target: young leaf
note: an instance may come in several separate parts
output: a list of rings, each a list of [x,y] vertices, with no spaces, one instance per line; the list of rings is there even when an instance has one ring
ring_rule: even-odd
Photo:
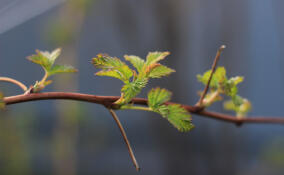
[[[121,90],[121,98],[115,102],[121,106],[126,104],[130,102],[132,98],[133,98],[141,92],[142,88],[146,85],[150,78],[159,78],[163,76],[169,75],[170,73],[174,72],[174,70],[160,64],[158,62],[166,57],[170,52],[150,52],[147,56],[146,62],[138,56],[129,55],[125,55],[125,60],[129,61],[137,70],[138,75],[135,70],[130,69],[126,64],[117,58],[109,56],[105,54],[100,54],[95,58],[93,58],[93,63],[95,67],[102,69],[100,72],[96,73],[96,75],[103,76],[108,76],[120,79],[125,83]],[[132,81],[128,80],[133,77]]]
[[[152,89],[148,94],[148,103],[149,107],[153,108],[153,109],[157,108],[164,103],[170,100],[172,93],[165,89],[155,88],[156,89]]]
[[[236,96],[238,92],[238,90],[237,85],[242,82],[244,78],[239,76],[235,77],[233,77],[228,80],[224,83],[224,93],[229,96],[232,97]]]
[[[191,130],[193,126],[191,122],[191,116],[188,111],[184,109],[181,105],[177,104],[164,105],[164,103],[170,100],[171,96],[171,92],[170,92],[165,89],[156,88],[151,90],[148,94],[148,105],[153,111],[158,113],[168,120],[172,125],[178,129],[178,130],[183,132]]]
[[[147,55],[146,60],[146,65],[148,66],[154,63],[160,62],[159,61],[164,59],[164,58],[170,54],[169,52],[151,52]]]
[[[161,78],[162,76],[166,76],[176,71],[160,64],[157,65],[159,66],[157,66],[151,70],[149,72],[148,77],[153,78]]]
[[[72,66],[60,65],[54,65],[48,72],[48,74],[49,76],[60,73],[72,73],[77,72],[77,69],[73,68]]]
[[[124,58],[125,56],[125,60],[129,61],[137,70],[139,74],[141,72],[143,67],[145,63],[145,61],[139,57],[138,56],[130,55],[125,55]]]
[[[173,104],[169,105],[161,105],[154,111],[159,113],[165,118],[176,128],[180,131],[182,132],[186,132],[189,131],[194,128],[194,126],[191,122],[191,116],[188,112],[188,111],[184,109],[181,105],[177,104]]]
[[[98,68],[103,69],[112,69],[124,66],[126,64],[119,59],[115,57],[110,57],[109,55],[105,54],[98,54],[97,57],[93,58],[92,61],[93,65]]]
[[[71,66],[59,65],[54,65],[55,60],[58,58],[61,53],[61,49],[55,49],[55,50],[51,52],[43,51],[36,50],[37,55],[33,55],[26,58],[34,63],[41,65],[45,72],[45,74],[41,81],[35,83],[35,84],[33,87],[33,92],[38,92],[45,88],[45,86],[51,83],[51,81],[47,81],[47,78],[51,76],[52,75],[60,73],[66,73],[77,72],[77,70]]]
[[[48,52],[43,52],[47,54],[45,54],[46,56],[46,58],[47,56],[52,64],[53,65],[56,59],[60,56],[61,52],[61,48],[58,48],[56,49],[50,53]]]
[[[48,54],[46,52],[44,55],[44,52],[37,50],[36,51],[37,54],[35,55],[28,56],[27,59],[36,64],[38,64],[42,66],[45,70],[46,71],[50,69],[52,65],[51,59],[50,61],[48,58],[48,57],[44,56]]]
[[[115,57],[111,57],[107,55],[103,54],[98,54],[97,57],[92,60],[94,66],[103,70],[99,72],[95,75],[104,76],[108,76],[113,77],[119,79],[125,83],[129,83],[129,79],[133,76],[133,71],[123,62],[117,58]]]
[[[115,103],[120,105],[129,103],[132,99],[133,98],[138,95],[141,91],[146,85],[148,81],[148,79],[144,78],[142,79],[138,79],[132,82],[126,84],[122,87],[121,92],[121,98],[115,102]]]
[[[220,86],[221,85],[226,81],[227,81],[226,72],[225,68],[223,67],[218,67],[213,75],[210,83],[210,87],[216,89],[218,89]],[[211,70],[210,70],[206,72],[202,75],[198,74],[197,77],[197,79],[205,85],[206,85],[209,79],[211,72]]]
[[[231,100],[224,102],[224,109],[229,110],[235,111],[238,117],[244,117],[251,109],[251,103],[246,99],[239,96],[236,96],[236,98],[234,98]]]

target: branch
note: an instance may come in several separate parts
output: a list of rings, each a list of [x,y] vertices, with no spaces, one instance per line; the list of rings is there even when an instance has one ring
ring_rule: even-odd
[[[130,156],[135,167],[138,172],[140,169],[140,168],[135,157],[132,149],[128,139],[125,131],[118,117],[115,112],[111,109],[109,109],[109,113],[110,112],[112,116],[119,128],[125,142],[127,146]]]
[[[14,84],[18,86],[25,92],[28,90],[27,86],[26,86],[22,83],[17,80],[11,78],[5,77],[0,77],[0,81],[8,82]]]
[[[117,106],[112,103],[120,98],[120,96],[98,96],[94,95],[77,93],[65,92],[47,92],[45,93],[37,93],[20,95],[7,97],[4,98],[4,102],[8,105],[32,101],[47,100],[53,100],[58,99],[71,100],[82,101],[99,104],[106,106],[115,110]],[[233,123],[239,125],[246,123],[252,123],[261,124],[259,123],[268,124],[268,123],[275,124],[280,124],[284,125],[284,117],[253,117],[237,118],[236,116],[202,110],[196,106],[182,105],[186,110],[192,113],[200,116],[223,121],[226,122]],[[147,99],[141,98],[134,98],[131,103],[142,105],[147,105]],[[173,104],[175,103],[169,102],[165,104]]]
[[[203,100],[205,97],[208,91],[214,72],[215,74],[216,67],[220,57],[221,53],[226,47],[225,45],[222,45],[218,50],[215,57],[211,70],[211,74],[210,75],[207,83],[197,104],[195,104],[199,107],[202,107]]]

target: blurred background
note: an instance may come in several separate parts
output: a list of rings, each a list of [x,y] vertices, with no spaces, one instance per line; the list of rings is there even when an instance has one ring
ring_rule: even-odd
[[[250,116],[284,116],[282,108],[284,101],[283,89],[284,85],[284,49],[284,21],[282,20],[284,4],[283,0],[229,0],[71,0],[7,0],[0,0],[0,75],[14,78],[30,85],[42,78],[43,72],[39,66],[29,62],[24,58],[34,53],[35,49],[50,51],[61,46],[64,54],[58,59],[60,63],[71,64],[80,70],[77,74],[59,75],[52,78],[55,82],[44,91],[74,91],[99,95],[120,95],[121,81],[110,78],[93,76],[96,70],[90,63],[91,58],[102,52],[122,58],[124,54],[133,54],[144,58],[149,51],[170,51],[171,54],[163,63],[178,71],[167,78],[152,81],[140,96],[144,98],[150,87],[161,86],[174,92],[173,101],[193,105],[198,99],[197,91],[204,87],[196,81],[196,75],[210,68],[217,49],[220,45],[225,44],[227,48],[222,55],[219,65],[226,66],[229,76],[241,75],[245,77],[244,83],[240,85],[239,95],[249,98],[254,106]],[[79,175],[100,174],[104,175],[121,174],[137,174],[132,164],[125,145],[116,125],[106,109],[98,105],[80,102],[62,101],[40,101],[8,106],[6,111],[0,113],[0,174],[7,175],[51,175]],[[140,174],[155,175],[189,174],[194,175],[282,175],[284,171],[284,127],[280,125],[244,125],[239,128],[234,125],[193,115],[194,130],[188,133],[180,133],[157,114],[137,111],[118,111],[117,113],[125,128],[141,168]],[[13,85],[1,83],[0,87],[6,96],[21,94],[21,90]],[[222,103],[213,105],[210,110],[223,112]]]

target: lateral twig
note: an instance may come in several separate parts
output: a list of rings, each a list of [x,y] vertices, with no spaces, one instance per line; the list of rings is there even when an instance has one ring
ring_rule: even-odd
[[[214,72],[215,74],[216,67],[220,57],[221,53],[226,47],[227,46],[224,45],[220,46],[220,47],[217,52],[213,63],[211,69],[211,73],[209,77],[208,81],[206,85],[198,102],[196,105],[196,106],[201,107],[202,107],[202,104],[205,97],[208,91]]]
[[[25,92],[28,90],[27,86],[22,83],[19,81],[11,78],[5,77],[0,77],[0,81],[8,82],[14,84],[18,86]]]
[[[113,110],[113,109],[108,108],[108,109],[116,123],[119,128],[125,142],[127,146],[129,154],[136,169],[138,172],[140,169],[140,168],[138,164],[132,149],[128,139],[125,131],[118,117],[114,111]]]

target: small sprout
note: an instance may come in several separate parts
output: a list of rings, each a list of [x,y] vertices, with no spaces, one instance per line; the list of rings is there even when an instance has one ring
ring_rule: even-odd
[[[242,76],[238,76],[227,79],[226,70],[224,67],[218,67],[212,77],[212,79],[209,86],[211,90],[211,92],[207,94],[203,100],[203,104],[206,108],[212,104],[217,101],[221,100],[223,98],[219,95],[223,94],[231,98],[231,100],[224,103],[224,108],[228,110],[232,110],[236,112],[237,116],[245,116],[247,112],[249,112],[251,108],[251,104],[248,100],[243,98],[238,95],[238,89],[237,85],[242,82],[243,82],[244,78]],[[197,75],[197,79],[205,85],[206,85],[209,79],[210,73],[211,75],[211,70],[210,70],[201,75]]]
[[[225,102],[224,102],[223,106],[224,104],[224,109],[229,110],[235,111],[237,115],[237,117],[241,118],[245,117],[247,113],[251,110],[251,103],[246,99],[239,96],[238,95],[238,100],[229,100]]]
[[[133,105],[129,103],[135,97],[136,97],[147,84],[150,78],[160,78],[168,75],[176,71],[158,63],[162,60],[169,55],[169,52],[151,52],[146,56],[146,61],[141,58],[137,56],[131,55],[125,55],[124,58],[131,63],[136,70],[130,69],[124,62],[119,59],[115,57],[111,57],[105,54],[98,54],[97,57],[92,59],[93,64],[96,68],[103,69],[95,74],[101,76],[107,76],[116,78],[122,81],[124,84],[121,90],[121,97],[114,103],[120,106],[120,109],[137,109],[151,111],[158,113],[168,120],[172,124],[180,131],[188,131],[193,128],[191,121],[191,115],[180,105],[175,104],[167,105],[163,104],[170,100],[171,92],[164,89],[157,88],[151,90],[148,94],[148,102],[149,108],[138,107]]]
[[[71,66],[61,65],[54,65],[55,60],[58,58],[61,53],[61,49],[58,48],[50,53],[51,52],[36,50],[37,55],[34,55],[27,57],[27,59],[34,63],[41,65],[45,72],[45,74],[41,81],[37,81],[33,87],[32,90],[34,93],[39,92],[52,82],[51,80],[46,80],[51,76],[60,73],[70,73],[77,72],[77,70]]]

